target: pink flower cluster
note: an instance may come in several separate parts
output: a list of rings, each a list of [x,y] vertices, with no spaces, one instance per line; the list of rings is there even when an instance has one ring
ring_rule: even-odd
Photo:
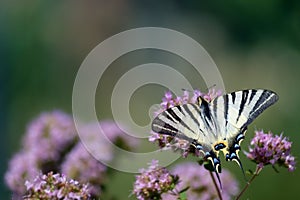
[[[51,172],[46,175],[41,174],[36,177],[33,181],[26,181],[25,185],[26,185],[27,192],[24,198],[25,200],[36,199],[52,199],[54,200],[65,199],[84,200],[91,199],[90,197],[88,185],[84,184],[81,184],[77,181],[68,178],[64,175],[58,174],[54,174]]]
[[[282,133],[280,136],[276,135],[274,136],[271,132],[267,133],[265,133],[262,131],[256,131],[255,137],[252,139],[251,144],[252,145],[249,149],[249,152],[247,153],[247,157],[259,165],[260,168],[263,168],[263,166],[270,164],[274,167],[276,163],[277,165],[287,167],[289,171],[294,171],[295,169],[296,162],[295,161],[295,156],[294,158],[291,154],[290,155],[292,142],[289,142],[287,138],[282,136]]]
[[[182,196],[186,196],[187,199],[192,200],[199,200],[218,199],[218,196],[215,187],[207,170],[203,169],[205,168],[196,163],[187,163],[179,164],[172,170],[168,171],[166,168],[158,166],[158,161],[154,160],[150,164],[148,169],[141,170],[141,174],[136,176],[133,193],[139,200],[146,200],[153,199],[174,200],[181,199]],[[228,200],[233,198],[237,194],[238,190],[238,186],[237,182],[230,172],[224,169],[220,175],[224,183],[224,186],[222,190],[222,196],[224,200]]]
[[[105,121],[88,124],[80,124],[81,138],[79,138],[72,117],[69,115],[60,111],[44,112],[32,121],[29,125],[23,139],[22,147],[19,153],[14,155],[9,164],[8,170],[5,174],[5,181],[10,190],[17,196],[22,196],[26,193],[25,181],[33,181],[36,176],[41,173],[46,174],[50,172],[65,174],[69,178],[76,180],[82,183],[90,183],[90,193],[94,199],[100,196],[102,187],[106,178],[107,171],[107,167],[96,159],[104,160],[108,162],[112,161],[114,156],[114,151],[110,144],[114,143],[123,149],[135,148],[138,144],[136,140],[123,132],[113,121]],[[81,142],[83,138],[86,146],[87,144],[92,151],[97,153],[97,159],[89,152]],[[103,134],[99,134],[99,125],[103,131]],[[104,142],[108,140],[112,143]]]
[[[181,191],[187,188],[186,192],[186,196],[188,200],[199,200],[218,199],[216,189],[211,179],[209,172],[202,166],[196,163],[190,162],[180,164],[176,165],[175,168],[170,171],[179,176],[179,184],[176,185],[175,190],[177,191]],[[234,196],[237,195],[239,189],[238,184],[236,180],[228,170],[222,168],[222,173],[220,173],[220,178],[222,179],[223,185],[222,192],[222,196],[223,200],[228,200],[233,199]],[[174,195],[169,193],[163,195],[163,200],[177,200],[179,195]]]
[[[139,200],[154,199],[161,199],[162,194],[172,190],[178,182],[178,178],[177,176],[170,173],[166,168],[158,166],[158,162],[157,160],[153,160],[149,165],[149,169],[141,169],[140,172],[141,174],[136,176],[136,180],[134,184],[134,188],[133,192]]]

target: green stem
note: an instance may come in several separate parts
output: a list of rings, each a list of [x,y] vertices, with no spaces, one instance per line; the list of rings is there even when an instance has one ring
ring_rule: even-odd
[[[262,168],[257,166],[256,169],[255,173],[253,175],[249,181],[247,183],[243,189],[240,193],[236,198],[235,200],[239,200],[244,193],[248,188],[253,181],[259,174],[261,172]]]
[[[218,196],[220,200],[223,200],[220,189],[218,186],[214,176],[213,175],[213,174],[210,170],[209,172],[212,179],[213,183],[214,184],[217,191]]]

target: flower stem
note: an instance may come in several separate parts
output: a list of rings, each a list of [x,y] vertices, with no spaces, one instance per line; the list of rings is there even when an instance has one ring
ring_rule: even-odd
[[[212,172],[210,170],[209,172],[211,177],[217,191],[218,196],[220,200],[223,200],[220,189],[218,186],[214,176]]]
[[[248,188],[255,178],[258,176],[262,169],[261,167],[257,166],[256,169],[255,173],[253,175],[249,181],[247,183],[243,189],[240,193],[236,198],[235,200],[239,200],[244,193]]]

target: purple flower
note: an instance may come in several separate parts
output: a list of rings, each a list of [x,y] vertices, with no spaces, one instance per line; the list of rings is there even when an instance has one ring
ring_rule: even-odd
[[[107,121],[88,124],[83,124],[79,125],[81,135],[79,140],[72,117],[60,111],[52,111],[54,112],[43,113],[29,124],[24,138],[21,153],[16,154],[10,162],[9,167],[5,175],[5,179],[6,183],[16,196],[22,196],[25,192],[25,188],[24,184],[26,180],[33,181],[34,177],[40,172],[47,173],[51,171],[58,172],[62,172],[71,178],[73,178],[83,183],[90,182],[90,193],[95,197],[99,197],[107,170],[106,166],[99,162],[98,160],[109,162],[114,158],[113,143],[121,147],[128,149],[133,149],[138,145],[138,140],[127,135],[112,121]],[[82,145],[81,140],[87,145],[87,149]],[[100,126],[104,133],[100,134]]]
[[[24,136],[22,150],[13,157],[9,164],[9,167],[6,173],[5,178],[6,183],[11,190],[18,195],[23,195],[25,191],[25,187],[24,186],[25,180],[31,180],[40,172],[47,172],[55,170],[56,171],[63,154],[67,151],[71,144],[75,142],[77,135],[72,118],[68,115],[60,111],[54,111],[47,113],[43,113],[30,123]]]
[[[170,173],[166,168],[158,166],[158,161],[154,160],[153,159],[152,163],[149,163],[149,168],[140,170],[141,174],[136,176],[136,180],[135,180],[133,192],[139,200],[158,199],[162,199],[161,196],[162,194],[172,190],[178,182],[178,177]]]
[[[92,154],[89,156],[86,154],[84,155],[94,159],[92,156],[93,156],[98,159],[106,162],[111,161],[113,158],[113,150],[112,145],[109,141],[113,142],[108,137],[112,135],[117,135],[116,131],[120,131],[115,129],[115,125],[111,122],[106,122],[102,123],[96,122],[95,123],[83,124],[79,127],[80,136],[80,140],[76,147],[74,148],[78,155],[82,156],[79,151],[78,148],[82,150],[82,152],[89,152]],[[100,123],[102,130],[105,132],[103,133],[100,132]],[[85,148],[81,143],[82,141],[85,146]],[[71,154],[73,154],[72,151]]]
[[[99,197],[104,181],[106,177],[107,169],[105,165],[99,161],[109,162],[113,160],[114,154],[112,143],[115,143],[120,146],[129,149],[134,149],[138,144],[136,139],[131,137],[127,135],[112,121],[105,121],[101,122],[97,122],[88,124],[83,124],[79,127],[80,131],[80,138],[83,143],[79,142],[66,156],[65,160],[61,166],[61,171],[69,177],[78,180],[82,182],[90,182],[91,194],[95,197]],[[100,126],[103,132],[102,134],[100,131]]]
[[[30,152],[23,152],[23,151],[14,155],[14,157],[10,160],[9,165],[8,171],[5,174],[5,181],[7,185],[17,196],[20,195],[24,194],[25,190],[26,189],[24,184],[26,180],[32,180],[35,176],[39,174],[40,170],[37,165],[36,159],[34,155]]]
[[[121,127],[120,127],[114,122],[110,120],[105,120],[107,121],[102,121],[100,122],[100,126],[104,133],[107,138],[113,143],[122,148],[124,148],[128,150],[131,150],[137,147],[139,143],[139,140],[127,134],[123,131],[125,129],[124,125]]]
[[[184,91],[184,95],[180,96],[174,98],[171,92],[169,91],[165,93],[165,95],[162,100],[161,107],[159,110],[154,113],[155,116],[169,108],[179,105],[181,105],[189,103],[197,103],[197,100],[199,96],[203,97],[205,100],[210,101],[218,96],[222,96],[222,92],[219,90],[211,89],[207,94],[203,93],[198,90],[194,90],[193,94],[194,95],[190,97],[190,95],[188,91]],[[198,157],[203,154],[200,154],[202,153],[193,147],[188,141],[174,137],[166,135],[159,134],[151,131],[151,135],[149,137],[149,141],[157,143],[161,149],[163,148],[167,148],[172,149],[175,151],[181,151],[182,157],[186,157],[190,154],[194,155]]]
[[[23,144],[25,151],[29,151],[33,152],[36,156],[37,160],[41,162],[57,161],[61,159],[61,155],[73,142],[74,144],[77,134],[73,121],[72,117],[60,111],[49,112],[43,113],[31,122],[27,128],[25,136],[23,140]]]
[[[218,199],[218,197],[215,186],[212,181],[209,172],[197,163],[185,163],[177,165],[171,172],[171,173],[179,176],[179,183],[175,188],[177,195],[172,194],[168,193],[163,195],[163,200],[176,200],[178,197],[178,192],[188,187],[186,194],[188,200],[203,200]],[[222,192],[222,196],[224,200],[228,200],[233,198],[238,192],[238,184],[234,177],[233,177],[229,171],[223,169],[220,175],[223,185]]]
[[[105,165],[104,165],[93,157],[86,149],[81,143],[78,143],[66,157],[65,161],[62,163],[61,168],[61,172],[67,176],[73,179],[79,180],[81,182],[89,182],[90,184],[90,193],[94,196],[99,197],[99,196],[101,192],[101,187],[105,178],[106,169],[107,169]]]
[[[276,135],[274,136],[271,132],[265,133],[262,131],[256,131],[255,137],[252,139],[251,143],[252,147],[249,147],[249,152],[246,153],[247,157],[256,163],[257,163],[260,168],[263,168],[263,166],[270,164],[274,167],[276,163],[277,165],[286,167],[290,171],[294,171],[296,163],[294,157],[290,154],[292,142],[289,142],[287,138],[282,136],[282,133],[280,136]]]
[[[80,184],[78,181],[66,179],[68,178],[64,175],[58,174],[53,174],[53,172],[49,172],[47,175],[43,174],[38,175],[33,181],[27,181],[25,183],[27,191],[24,199],[52,199],[56,200],[63,199],[70,199],[85,200],[90,199],[90,197],[88,185],[84,184]]]
[[[211,90],[210,88],[207,94],[200,95],[205,99],[205,100],[209,102],[213,100],[215,98],[222,95],[223,92],[220,90],[216,90],[215,88],[211,88]]]

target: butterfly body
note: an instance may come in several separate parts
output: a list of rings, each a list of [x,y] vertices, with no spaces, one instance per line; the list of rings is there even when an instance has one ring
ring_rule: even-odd
[[[203,97],[198,97],[198,102],[194,104],[190,103],[176,106],[169,108],[158,115],[152,122],[152,130],[157,133],[174,136],[175,137],[186,140],[192,145],[204,153],[205,157],[210,160],[217,174],[221,171],[221,165],[219,157],[219,152],[222,151],[227,161],[235,161],[242,167],[238,154],[242,140],[244,139],[247,126],[260,114],[267,108],[273,104],[278,100],[277,94],[269,90],[258,89],[258,90],[253,89],[251,90],[245,90],[234,92],[217,97],[208,102]]]

